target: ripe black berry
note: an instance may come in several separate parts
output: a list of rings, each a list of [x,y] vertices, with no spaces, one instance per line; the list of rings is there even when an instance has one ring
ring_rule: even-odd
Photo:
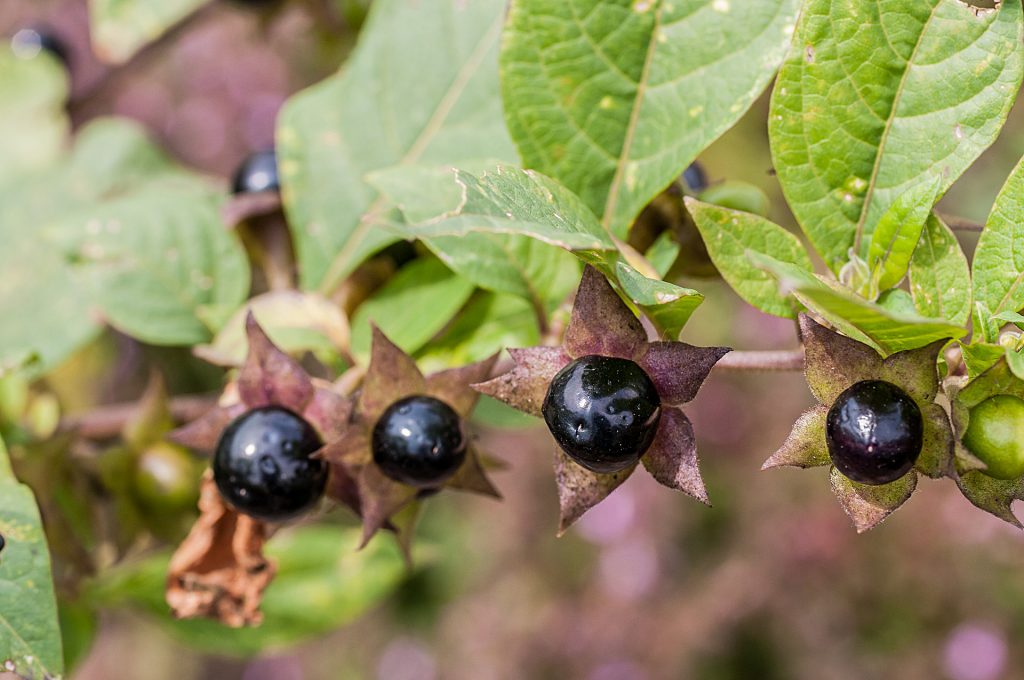
[[[6,541],[5,539],[1,534],[0,536],[0,551],[1,553],[6,545]]]
[[[909,395],[896,385],[884,381],[870,380],[856,383],[838,397],[828,412],[826,422],[826,442],[832,462],[840,472],[851,480],[865,484],[878,485],[893,482],[908,472],[917,460],[922,447],[923,423],[919,407]]]
[[[232,188],[233,194],[256,193],[266,191],[278,191],[280,187],[276,153],[274,149],[266,149],[252,154],[241,164],[234,174]]]
[[[372,432],[372,448],[374,460],[383,473],[394,480],[420,488],[436,487],[454,474],[465,460],[467,442],[460,417],[452,408],[440,400],[427,396],[413,396],[396,401],[381,415]]]
[[[49,53],[55,57],[67,67],[70,62],[69,51],[65,43],[54,34],[45,28],[30,26],[17,31],[11,39],[11,49],[17,57],[25,59],[32,58],[44,51]]]
[[[322,496],[328,475],[327,466],[323,461],[309,458],[322,446],[320,438],[308,422],[286,409],[271,406],[252,410],[241,416],[226,428],[219,441],[213,461],[214,479],[223,498],[240,512],[269,521],[281,521],[308,511]]]
[[[593,355],[578,358],[558,372],[550,385],[541,410],[550,431],[560,446],[574,461],[595,472],[608,473],[622,470],[637,462],[653,441],[661,414],[659,394],[649,376],[632,360]]]
[[[705,190],[708,186],[708,181],[706,173],[703,167],[700,163],[695,161],[687,167],[682,176],[684,182],[691,192],[695,193],[699,193]]]

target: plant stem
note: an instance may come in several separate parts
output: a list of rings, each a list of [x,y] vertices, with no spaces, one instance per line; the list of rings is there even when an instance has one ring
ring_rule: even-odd
[[[959,216],[943,213],[936,211],[936,215],[954,231],[975,232],[982,232],[985,225]]]
[[[804,367],[804,353],[802,349],[796,350],[768,351],[735,351],[725,355],[716,365],[716,369],[729,371],[768,372],[791,371],[801,371]]]
[[[59,431],[71,431],[83,438],[100,440],[118,437],[126,423],[134,416],[139,406],[139,402],[130,402],[99,407],[89,412],[63,417]],[[216,407],[217,401],[216,395],[191,395],[171,398],[167,403],[173,419],[178,422],[185,422],[193,420],[203,415],[211,409]]]

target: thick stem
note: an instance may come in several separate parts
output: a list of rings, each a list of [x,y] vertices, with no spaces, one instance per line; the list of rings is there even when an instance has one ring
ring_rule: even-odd
[[[790,371],[801,371],[804,367],[804,353],[802,348],[797,350],[771,351],[735,351],[725,355],[715,366],[716,369],[728,371],[769,372]]]
[[[68,416],[62,419],[59,430],[70,431],[84,438],[100,440],[118,437],[125,425],[136,413],[140,402],[132,402],[99,407],[89,412]],[[213,395],[192,395],[171,398],[167,404],[174,420],[178,422],[186,422],[195,420],[217,406],[217,397]]]

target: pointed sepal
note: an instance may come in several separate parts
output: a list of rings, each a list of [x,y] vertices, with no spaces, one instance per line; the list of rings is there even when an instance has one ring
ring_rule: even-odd
[[[831,487],[845,512],[853,523],[858,533],[862,533],[874,528],[909,499],[916,487],[917,475],[913,470],[896,481],[882,485],[865,485],[852,481],[833,468],[831,472]]]
[[[699,347],[680,342],[651,342],[638,360],[639,364],[650,377],[656,388],[663,403],[673,406],[682,404],[692,400],[716,363],[731,350],[724,347]]]
[[[667,487],[681,491],[695,498],[706,505],[710,505],[705,485],[700,473],[696,442],[692,425],[687,417],[681,410],[669,407],[664,409],[658,427],[658,431],[651,446],[641,459],[645,468],[659,483]]]
[[[246,331],[249,345],[247,357],[238,377],[238,389],[241,400],[250,408],[258,408],[270,405],[282,406],[300,414],[312,398],[314,390],[311,379],[299,363],[274,345],[250,312],[246,318]]]
[[[921,410],[923,422],[923,440],[921,452],[914,466],[916,470],[931,478],[951,477],[955,475],[955,462],[953,440],[953,433],[948,414],[942,406],[934,403],[924,404]]]
[[[488,380],[499,355],[495,354],[482,361],[434,373],[426,377],[426,393],[440,400],[448,405],[465,420],[470,416],[481,394],[470,386]]]
[[[412,358],[388,339],[380,329],[373,325],[372,332],[372,342],[370,362],[358,401],[358,415],[368,423],[373,423],[394,402],[404,397],[425,393],[425,379]]]
[[[491,380],[473,385],[474,390],[503,402],[516,409],[538,417],[542,415],[542,406],[551,381],[557,373],[572,360],[560,347],[532,347],[521,349],[508,350],[515,364],[512,370]]]
[[[828,410],[825,406],[819,405],[807,411],[796,421],[790,434],[782,445],[762,466],[762,470],[786,466],[805,468],[822,466],[830,463],[825,436],[825,423]]]
[[[558,489],[560,508],[560,520],[558,534],[560,536],[587,511],[602,501],[628,478],[635,468],[635,465],[619,472],[608,474],[595,473],[575,463],[560,449],[556,449],[554,464],[556,482]]]
[[[1001,519],[1018,528],[1024,529],[1024,525],[1017,519],[1012,510],[1012,505],[1015,500],[1024,500],[1024,478],[1012,480],[1001,480],[993,478],[979,471],[969,471],[958,477],[957,483],[963,494],[969,501],[977,507]]]
[[[632,359],[644,348],[647,338],[641,323],[612,287],[606,278],[592,266],[586,266],[574,303],[571,317],[564,340],[565,351],[573,358],[589,355],[599,355]]]

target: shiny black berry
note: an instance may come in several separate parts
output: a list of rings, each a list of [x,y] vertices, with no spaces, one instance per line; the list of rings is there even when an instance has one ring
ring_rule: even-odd
[[[53,33],[42,27],[30,26],[17,31],[11,39],[11,49],[17,57],[25,59],[34,57],[41,52],[47,52],[55,57],[67,67],[70,63],[69,51],[65,43]]]
[[[608,473],[625,469],[637,462],[654,440],[661,413],[659,394],[649,376],[632,360],[592,355],[582,357],[569,364],[556,374],[550,385],[542,407],[543,416],[552,434],[560,446],[574,461],[595,472]]]
[[[252,154],[241,164],[234,174],[232,188],[233,194],[256,193],[267,191],[279,191],[280,187],[276,153],[274,149],[266,149]]]
[[[214,479],[223,498],[240,512],[269,521],[282,521],[299,515],[313,507],[323,494],[328,474],[326,463],[309,457],[323,445],[315,430],[304,419],[285,409],[271,406],[252,410],[236,419],[226,428],[219,441],[213,461]]]
[[[702,165],[698,162],[694,162],[687,167],[682,176],[684,182],[688,189],[693,193],[699,193],[708,188],[708,181],[706,173]]]
[[[832,462],[840,472],[851,480],[865,484],[878,485],[893,482],[910,471],[922,449],[923,425],[921,411],[913,399],[899,387],[884,381],[870,380],[856,383],[841,394],[828,411],[826,423],[826,442]]]
[[[427,396],[413,396],[396,401],[381,415],[372,432],[372,448],[374,460],[383,473],[394,480],[420,488],[432,488],[438,486],[453,475],[465,461],[467,442],[461,418],[452,408],[440,400]]]

